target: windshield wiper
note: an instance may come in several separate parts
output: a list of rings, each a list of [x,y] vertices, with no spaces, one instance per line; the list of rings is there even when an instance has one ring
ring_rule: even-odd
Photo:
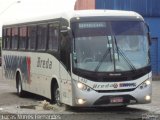
[[[94,71],[97,72],[95,71],[99,71],[98,70],[106,57],[107,57],[110,52],[110,58],[112,63],[111,49],[109,40],[108,39],[109,49],[106,50],[102,58],[99,62]]]
[[[117,40],[114,34],[115,45],[117,50],[117,53],[120,53],[120,54],[124,60],[125,60],[132,70],[136,70],[135,66],[133,65],[131,61],[127,58],[123,51],[119,48],[117,44]],[[119,54],[118,55],[118,60],[119,58]]]

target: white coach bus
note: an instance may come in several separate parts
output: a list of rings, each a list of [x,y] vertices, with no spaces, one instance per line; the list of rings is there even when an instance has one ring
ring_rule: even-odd
[[[23,95],[25,91],[41,95],[52,100],[54,102],[58,104],[62,103],[71,106],[86,106],[90,107],[99,106],[125,106],[133,104],[143,104],[151,102],[152,86],[152,77],[149,53],[150,53],[149,46],[150,45],[149,30],[142,17],[138,14],[134,12],[128,11],[98,10],[83,10],[81,11],[76,11],[43,17],[28,20],[5,23],[3,26],[3,31],[2,58],[3,78],[11,82],[15,87],[19,96]]]

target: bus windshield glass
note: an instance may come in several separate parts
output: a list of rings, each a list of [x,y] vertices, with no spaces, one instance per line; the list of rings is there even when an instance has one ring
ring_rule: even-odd
[[[149,61],[150,63],[148,52],[149,54],[149,47],[148,43],[147,32],[144,22],[138,21],[103,21],[105,22],[99,21],[101,22],[84,22],[74,23],[74,27],[73,31],[74,35],[74,45],[73,54],[74,68],[88,71],[99,72],[112,72],[129,71],[137,69],[143,68],[149,65]]]

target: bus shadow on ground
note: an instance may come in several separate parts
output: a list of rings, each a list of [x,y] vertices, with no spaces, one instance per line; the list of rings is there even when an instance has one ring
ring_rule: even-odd
[[[148,113],[148,111],[140,108],[134,108],[131,106],[123,107],[125,106],[118,106],[102,107],[71,107],[67,105],[63,105],[60,107],[65,107],[65,110],[69,112],[84,114],[85,113],[97,113],[95,112],[102,113],[107,113],[105,112],[112,113],[121,114],[125,114],[140,113],[138,114]],[[35,101],[43,101],[45,100],[49,102],[51,101],[49,99],[42,96],[27,92],[25,92],[25,96],[23,96],[23,98],[28,99]],[[30,105],[29,104],[28,109],[34,109],[35,105]],[[11,95],[18,96],[17,93],[14,92],[10,94],[13,94]],[[28,107],[26,106],[25,106],[26,108]]]
[[[30,99],[36,101],[40,101],[45,100],[49,101],[49,99],[39,95],[32,93],[28,92],[24,92],[24,93],[23,97],[21,97],[19,98]],[[15,96],[20,97],[16,94],[18,93],[12,92],[11,94]]]
[[[91,111],[91,113],[96,112],[101,112],[102,113],[109,112],[121,114],[132,113],[130,114],[134,113],[138,113],[142,114],[148,112],[148,111],[143,109],[137,108],[132,108],[131,106],[127,107],[115,106],[112,106],[108,107],[93,107],[89,108],[89,107],[82,108],[74,107],[70,107],[68,110],[70,111],[79,113],[88,112],[90,113]]]

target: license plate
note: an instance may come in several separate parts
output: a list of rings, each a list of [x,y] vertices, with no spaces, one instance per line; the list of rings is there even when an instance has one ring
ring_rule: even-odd
[[[123,98],[119,97],[115,97],[117,98],[112,98],[110,99],[110,103],[123,103]]]

